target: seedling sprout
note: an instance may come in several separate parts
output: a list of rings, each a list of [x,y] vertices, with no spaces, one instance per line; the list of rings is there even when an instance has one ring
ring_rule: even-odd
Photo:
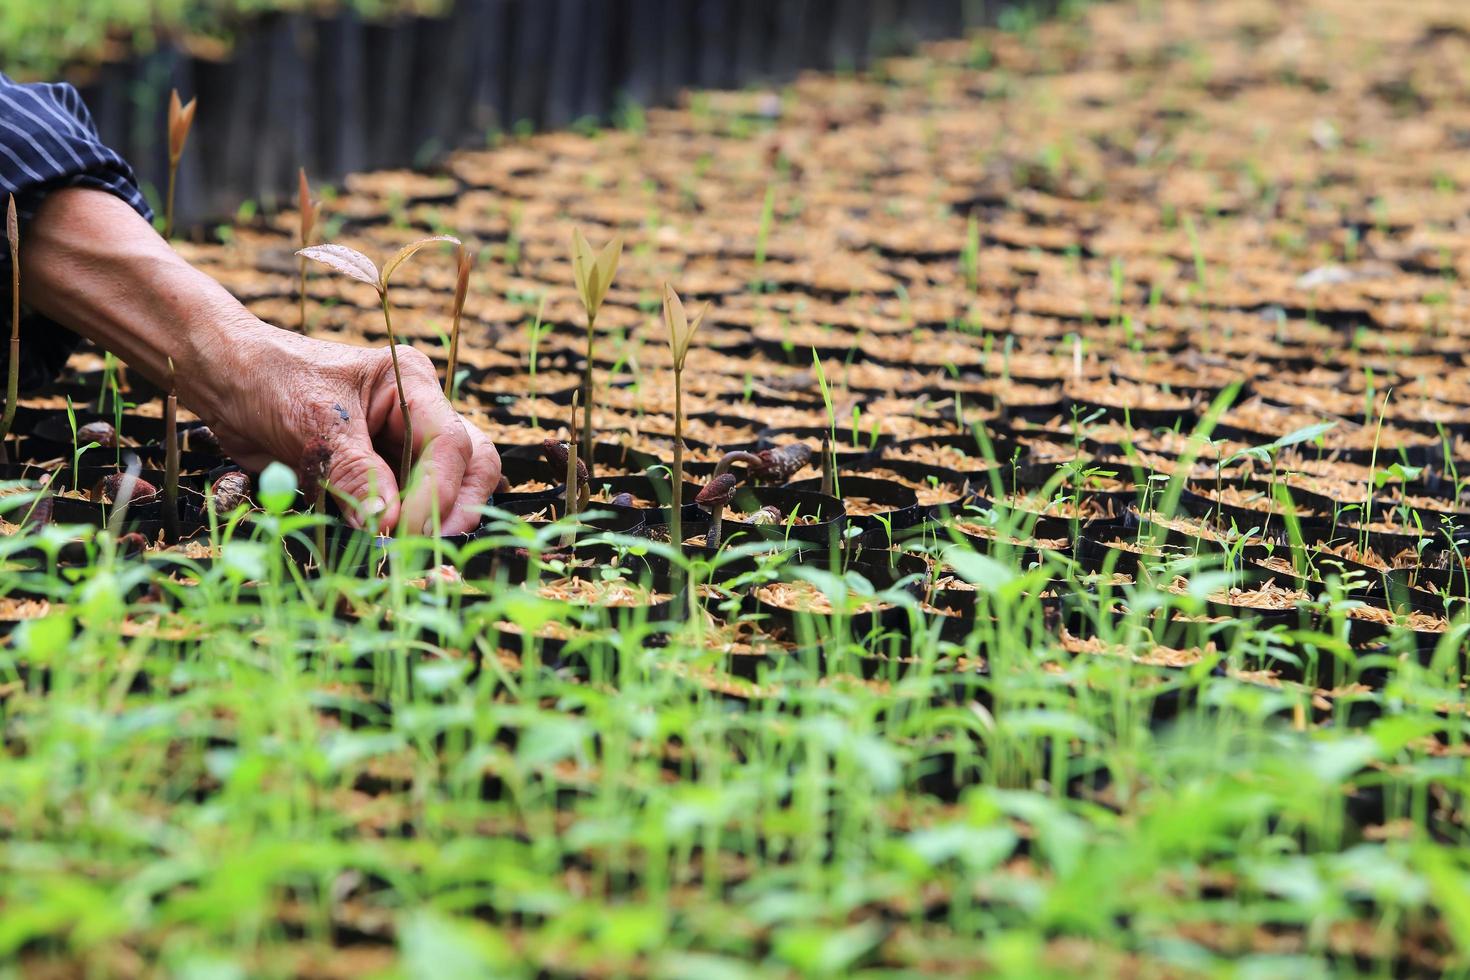
[[[175,193],[177,172],[192,124],[197,106],[197,98],[190,99],[188,103],[182,104],[176,89],[171,91],[168,112],[168,139],[169,155],[164,232],[164,237],[172,239],[174,233]]]
[[[338,272],[374,287],[378,294],[384,319],[404,433],[402,452],[398,475],[400,491],[407,490],[413,459],[413,440],[412,423],[404,390],[398,356],[398,341],[392,325],[389,283],[394,272],[406,261],[421,249],[438,242],[462,245],[454,236],[440,235],[415,241],[403,247],[379,270],[373,261],[359,251],[340,244],[327,244],[302,248],[297,254],[321,263]]]

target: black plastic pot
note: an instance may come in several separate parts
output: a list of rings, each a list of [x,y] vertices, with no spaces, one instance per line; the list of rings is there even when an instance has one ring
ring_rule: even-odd
[[[889,480],[856,476],[840,476],[836,482],[836,488],[844,501],[853,497],[859,497],[886,508],[881,515],[846,514],[848,523],[865,531],[885,529],[897,532],[916,525],[924,519],[924,509],[919,506],[914,490]],[[796,491],[820,492],[822,484],[821,479],[809,479],[786,484],[787,488]]]

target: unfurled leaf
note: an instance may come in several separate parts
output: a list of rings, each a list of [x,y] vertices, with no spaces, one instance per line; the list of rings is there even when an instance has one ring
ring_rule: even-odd
[[[576,229],[573,234],[572,253],[574,276],[579,295],[589,318],[594,319],[599,311],[616,271],[621,255],[623,245],[621,236],[616,237],[599,252],[595,254],[590,244],[580,230]]]
[[[413,242],[400,249],[383,267],[378,285],[380,289],[386,289],[392,275],[400,265],[424,247],[439,242],[445,242],[461,245],[460,239],[447,235],[439,235]]]
[[[683,303],[671,286],[665,283],[663,316],[669,335],[669,341],[675,369],[682,371],[692,339],[708,311],[708,303],[704,306],[691,322],[688,318]]]
[[[303,247],[308,246],[313,233],[318,215],[318,203],[312,200],[310,193],[310,188],[304,168],[299,168],[298,204],[300,219],[300,242]]]
[[[192,125],[198,98],[191,99],[187,104],[181,104],[177,90],[172,90],[170,96],[168,129],[170,162],[176,166],[181,157]]]
[[[337,244],[324,244],[301,249],[296,254],[321,263],[340,273],[370,285],[382,292],[378,270],[372,260],[362,253],[349,247]]]

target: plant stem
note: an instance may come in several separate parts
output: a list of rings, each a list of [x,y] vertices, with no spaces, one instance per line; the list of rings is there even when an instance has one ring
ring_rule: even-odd
[[[570,547],[574,543],[575,529],[570,520],[578,511],[579,498],[577,487],[578,438],[577,417],[577,393],[573,397],[568,446],[565,492],[564,516],[570,523],[562,542],[563,547]]]
[[[722,529],[723,505],[714,510],[706,536],[706,546],[711,549],[719,549],[722,538]]]
[[[411,417],[407,406],[396,348],[398,344],[391,322],[391,312],[388,293],[385,287],[381,293],[382,308],[390,344],[390,352],[400,411],[404,428],[404,438],[399,473],[399,488],[401,493],[406,491],[411,471],[413,438]]]
[[[171,161],[168,171],[165,219],[163,238],[171,241],[174,227],[174,206],[177,163]]]
[[[304,336],[309,334],[306,311],[307,293],[307,278],[306,259],[303,255],[299,260],[299,297],[300,319],[300,331]]]
[[[453,319],[444,388],[445,398],[452,401],[454,395],[455,379],[457,371],[461,318],[461,311],[456,310]]]
[[[581,439],[582,455],[590,477],[593,472],[594,409],[595,403],[593,388],[594,379],[593,370],[595,327],[595,314],[589,314],[586,338],[586,358],[583,383],[584,393],[584,421]]]
[[[166,542],[171,545],[179,540],[178,510],[177,505],[180,461],[177,433],[177,397],[171,390],[165,399],[164,414],[165,465],[164,500],[164,530]]]
[[[318,519],[315,535],[315,540],[318,554],[319,570],[324,570],[326,564],[327,530],[325,520],[325,501],[327,492],[324,484],[318,487],[316,498],[313,503],[313,509]]]
[[[675,387],[674,437],[671,496],[672,508],[670,524],[671,534],[671,544],[677,552],[681,548],[682,538],[683,429],[682,396],[682,371],[676,367],[674,373]]]

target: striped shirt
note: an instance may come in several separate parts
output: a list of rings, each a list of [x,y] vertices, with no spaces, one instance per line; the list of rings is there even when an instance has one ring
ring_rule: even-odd
[[[116,153],[101,142],[93,120],[75,87],[62,83],[17,84],[0,71],[0,209],[12,193],[15,197],[23,248],[26,228],[49,191],[69,187],[87,187],[107,191],[127,202],[148,221],[153,218],[130,166]],[[79,341],[66,329],[23,310],[22,335],[22,387],[29,389],[45,383],[55,376]],[[0,296],[5,323],[0,333],[9,333],[11,273],[9,249],[0,247]]]

